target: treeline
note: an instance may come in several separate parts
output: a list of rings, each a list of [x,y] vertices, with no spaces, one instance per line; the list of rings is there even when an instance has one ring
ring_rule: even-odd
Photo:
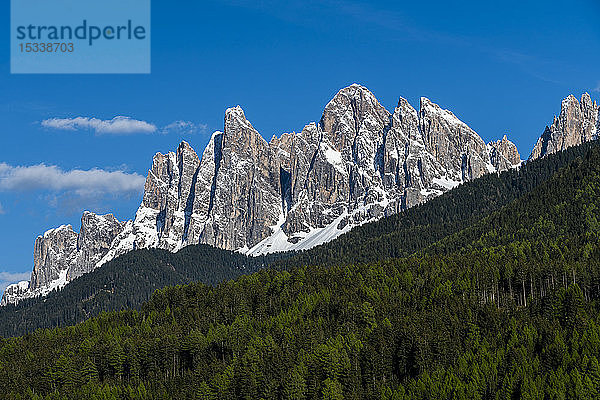
[[[288,270],[267,269],[213,286],[198,283],[161,289],[139,310],[106,313],[73,327],[37,331],[27,336],[0,340],[0,385],[7,398],[128,398],[275,399],[587,399],[600,397],[600,290],[600,248],[598,214],[600,203],[600,150],[596,147],[526,194],[456,232],[407,257],[364,263],[292,267]],[[372,246],[388,244],[373,238]]]
[[[154,290],[167,286],[199,281],[211,285],[249,273],[268,265],[278,269],[306,265],[330,265],[380,261],[391,258],[408,256],[466,227],[539,186],[576,158],[584,155],[598,144],[591,142],[526,164],[519,169],[488,175],[464,184],[453,190],[420,206],[356,228],[332,242],[300,253],[288,252],[250,259],[239,254],[202,245],[187,247],[175,255],[159,250],[142,250],[131,252],[72,282],[63,289],[44,298],[23,301],[19,305],[0,308],[0,335],[5,337],[23,334],[37,329],[72,325],[105,311],[139,308],[142,303],[148,300]]]
[[[303,251],[283,262],[287,266],[311,265],[315,264],[330,265],[345,263],[370,262],[411,255],[454,233],[463,229],[536,188],[574,160],[582,157],[599,144],[595,142],[590,142],[534,161],[525,163],[522,167],[497,174],[488,174],[469,182],[463,184],[444,194],[425,203],[398,214],[392,215],[375,222],[357,227],[333,241],[309,250]]]
[[[487,282],[482,294],[485,301],[494,300],[495,295],[502,291],[514,297],[518,305],[527,306],[528,294],[541,297],[558,287],[578,283],[585,299],[589,300],[600,292],[600,282],[596,276],[600,254],[598,248],[600,241],[600,148],[596,147],[561,170],[550,180],[499,210],[490,214],[481,220],[421,251],[422,254],[437,254],[441,255],[476,251],[485,254],[485,259],[494,260],[498,251],[505,254],[504,259],[491,264],[496,266],[490,275],[495,277],[491,282]],[[513,276],[512,280],[502,278]]]
[[[45,297],[25,300],[16,305],[0,307],[0,335],[5,337],[19,335],[41,328],[49,328],[76,324],[102,312],[136,308],[149,299],[155,290],[165,287],[199,281],[212,285],[222,281],[236,278],[243,274],[251,273],[262,267],[276,256],[254,258],[250,258],[238,253],[219,249],[206,245],[188,246],[177,253],[156,249],[147,249],[130,252],[109,262],[103,266],[74,280],[59,291],[55,291]]]

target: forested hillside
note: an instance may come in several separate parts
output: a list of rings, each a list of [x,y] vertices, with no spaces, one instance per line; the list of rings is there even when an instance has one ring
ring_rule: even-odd
[[[471,224],[532,190],[549,179],[552,175],[576,158],[584,155],[597,144],[592,142],[526,164],[519,169],[488,175],[462,185],[449,192],[422,205],[372,223],[358,227],[330,243],[299,253],[280,253],[257,258],[248,258],[239,254],[206,246],[189,246],[175,254],[157,250],[141,250],[132,252],[108,263],[102,267],[73,281],[63,289],[44,298],[25,300],[18,305],[0,308],[0,336],[12,336],[27,333],[35,329],[72,325],[105,311],[136,308],[149,299],[153,291],[162,287],[200,281],[210,285],[253,272],[267,264],[278,269],[306,265],[333,265],[380,261],[390,258],[408,256]]]
[[[285,262],[286,265],[305,265],[309,264],[332,265],[344,263],[369,262],[410,255],[453,233],[457,232],[512,201],[529,192],[545,182],[559,170],[578,157],[582,157],[599,144],[591,142],[525,164],[521,167],[498,174],[489,174],[461,185],[446,193],[423,204],[398,214],[392,215],[376,222],[357,227],[333,241],[298,254]]]
[[[241,275],[253,272],[265,264],[264,258],[250,258],[238,253],[219,249],[206,245],[188,246],[176,253],[155,249],[134,251],[109,262],[102,267],[82,276],[65,286],[62,290],[54,292],[45,297],[25,300],[16,305],[10,305],[0,308],[0,336],[12,336],[26,333],[38,328],[48,328],[75,324],[104,311],[137,308],[144,302],[148,300],[154,291],[163,287],[199,281],[213,285],[225,280],[237,278]]]
[[[377,250],[389,246],[412,255],[380,261],[346,263],[347,258],[360,261],[361,244],[336,264],[330,257],[327,265],[294,267],[283,271],[267,269],[213,286],[198,283],[159,290],[140,310],[106,313],[73,327],[37,331],[27,336],[0,340],[0,385],[8,398],[164,398],[409,399],[513,399],[518,398],[555,399],[600,397],[600,305],[599,301],[600,263],[600,150],[595,147],[541,184],[515,183],[515,187],[530,187],[516,201],[507,200],[498,210],[486,209],[463,226],[441,211],[434,222],[416,221],[414,234],[438,223],[439,230],[450,229],[449,235],[437,232],[422,240],[424,247],[396,242],[409,239],[390,230],[380,237],[371,234],[367,245]],[[388,258],[387,252],[370,252],[377,258]],[[423,212],[430,202],[412,212]]]

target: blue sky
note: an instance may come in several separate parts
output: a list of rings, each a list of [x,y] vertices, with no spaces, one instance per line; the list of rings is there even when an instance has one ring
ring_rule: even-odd
[[[132,219],[141,199],[140,188],[155,153],[173,150],[183,138],[200,153],[214,130],[221,129],[225,108],[239,104],[265,139],[289,131],[299,131],[308,122],[318,120],[326,103],[341,88],[355,82],[366,85],[389,110],[393,110],[399,96],[407,98],[416,108],[421,95],[451,110],[488,141],[508,133],[525,159],[545,126],[559,112],[561,99],[572,93],[579,97],[586,90],[600,100],[600,3],[596,0],[548,1],[457,2],[437,1],[420,2],[334,1],[226,1],[178,2],[153,0],[152,5],[152,73],[148,75],[10,75],[9,1],[1,5],[3,33],[0,37],[0,175],[0,291],[6,282],[21,278],[31,270],[34,239],[48,229],[68,222],[78,230],[81,211],[112,212],[120,219]],[[119,115],[130,119],[112,120]]]

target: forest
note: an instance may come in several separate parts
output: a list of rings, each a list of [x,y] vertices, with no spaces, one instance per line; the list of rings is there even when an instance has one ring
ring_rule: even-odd
[[[8,399],[131,399],[162,398],[237,399],[587,399],[600,397],[600,147],[588,145],[525,166],[519,170],[481,178],[405,213],[363,227],[315,250],[249,265],[241,258],[227,271],[211,280],[161,288],[139,307],[102,313],[74,326],[36,330],[20,337],[0,339],[0,386]],[[205,265],[200,257],[189,264]],[[159,257],[161,253],[147,252],[148,257]]]
[[[0,308],[0,335],[7,337],[25,334],[39,328],[49,328],[72,325],[83,321],[104,311],[114,311],[132,308],[138,308],[149,299],[154,291],[163,287],[200,281],[213,285],[225,280],[237,278],[243,274],[251,273],[264,266],[267,262],[264,257],[253,258],[234,252],[219,249],[206,245],[187,246],[175,254],[159,249],[145,249],[133,251],[109,262],[105,265],[72,281],[61,290],[54,291],[44,298],[27,299],[16,305],[8,305]],[[276,255],[269,258],[275,259]]]

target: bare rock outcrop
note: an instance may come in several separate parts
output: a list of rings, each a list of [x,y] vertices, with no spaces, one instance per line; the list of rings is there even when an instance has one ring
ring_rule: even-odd
[[[491,164],[498,170],[506,170],[518,165],[521,163],[520,155],[515,144],[512,143],[505,134],[501,140],[489,142],[488,146]]]
[[[35,290],[45,286],[51,282],[61,279],[66,280],[65,274],[69,267],[75,263],[77,248],[77,234],[73,229],[71,225],[64,225],[58,228],[49,230],[42,235],[37,237],[34,247],[34,264],[30,284],[30,289]]]
[[[72,280],[95,269],[102,264],[102,260],[115,244],[115,240],[123,230],[126,224],[119,222],[112,214],[100,215],[85,211],[81,219],[81,228],[79,233],[75,232],[71,225],[65,225],[49,230],[35,240],[33,256],[33,268],[30,281],[24,281],[8,286],[3,295],[0,305],[15,303],[22,299],[46,295],[55,289],[59,289]]]
[[[569,147],[574,146],[597,139],[600,129],[600,107],[596,102],[592,102],[590,95],[584,92],[579,102],[573,95],[570,95],[562,101],[560,113],[558,117],[555,116],[552,124],[546,127],[543,133],[537,142],[529,158],[530,160],[534,160],[556,152],[564,150]]]

